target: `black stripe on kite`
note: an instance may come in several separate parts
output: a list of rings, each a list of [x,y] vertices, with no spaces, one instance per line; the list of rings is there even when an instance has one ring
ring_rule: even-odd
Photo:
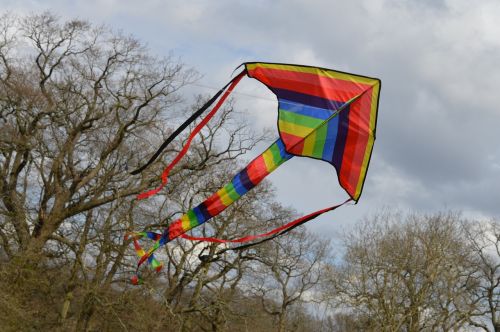
[[[345,145],[346,143],[349,126],[349,114],[350,104],[345,111],[339,113],[338,132],[332,158],[332,163],[336,168],[339,176],[340,175]]]

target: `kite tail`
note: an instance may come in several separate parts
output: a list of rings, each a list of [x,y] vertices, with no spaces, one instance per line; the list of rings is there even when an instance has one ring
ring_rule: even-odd
[[[139,275],[138,270],[139,266],[143,264],[147,260],[151,267],[158,272],[160,271],[163,266],[155,257],[153,253],[154,251],[164,244],[162,240],[161,234],[153,232],[133,232],[125,234],[125,240],[132,238],[134,246],[135,251],[139,258],[139,261],[137,266],[136,273],[131,279],[131,280],[134,285],[141,284],[142,280]],[[141,237],[147,237],[155,241],[154,245],[147,253],[143,250],[138,241]]]
[[[265,151],[251,162],[233,178],[231,182],[227,184],[199,205],[189,211],[164,229],[163,233],[149,232],[136,232],[127,234],[126,238],[132,237],[137,254],[140,258],[137,269],[147,260],[150,262],[152,267],[158,270],[161,266],[152,255],[157,249],[166,243],[178,237],[182,237],[184,233],[204,223],[220,213],[246,193],[261,182],[264,178],[281,165],[292,157],[286,150],[282,141],[279,139]],[[143,237],[146,237],[156,242],[147,252],[142,249],[137,240]],[[138,275],[132,279],[138,280]]]
[[[194,129],[189,136],[181,151],[179,153],[174,159],[164,170],[161,176],[161,183],[159,187],[139,194],[136,199],[141,200],[152,196],[159,192],[168,182],[168,177],[170,172],[175,166],[184,156],[187,152],[193,139],[216,113],[232,91],[247,72],[244,70],[235,77],[225,86],[220,90],[204,105],[188,119],[175,131],[171,134],[150,159],[146,164],[135,170],[131,174],[137,174],[141,172],[151,164],[155,160],[171,141],[191,123],[197,119],[224,91],[224,93],[212,110],[207,115]]]

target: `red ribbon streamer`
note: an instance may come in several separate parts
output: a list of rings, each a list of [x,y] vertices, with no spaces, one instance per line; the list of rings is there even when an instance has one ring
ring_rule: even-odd
[[[211,242],[220,243],[242,243],[251,241],[256,239],[265,237],[270,236],[292,227],[299,224],[307,221],[313,219],[322,214],[333,210],[343,205],[352,200],[350,197],[349,199],[340,204],[323,209],[309,214],[299,218],[286,224],[272,230],[266,233],[255,235],[251,235],[236,239],[231,240],[227,240],[211,237],[196,237],[188,235],[184,233],[178,236],[179,237],[190,240]]]
[[[144,199],[152,196],[158,193],[168,182],[168,177],[170,172],[180,160],[184,157],[188,150],[192,141],[195,137],[208,122],[216,113],[221,106],[235,87],[246,73],[247,72],[243,71],[234,79],[232,83],[225,92],[219,100],[215,106],[199,124],[195,128],[191,134],[189,135],[188,139],[182,149],[176,157],[164,170],[161,176],[162,183],[156,188],[139,194],[137,197],[138,200]]]

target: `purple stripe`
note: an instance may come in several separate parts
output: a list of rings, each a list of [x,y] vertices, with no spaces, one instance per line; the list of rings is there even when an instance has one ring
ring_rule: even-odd
[[[347,135],[349,128],[349,116],[350,106],[346,106],[346,108],[340,112],[337,117],[339,122],[338,125],[338,131],[332,158],[332,164],[336,167],[338,175],[340,176],[342,164],[345,145],[346,143]]]
[[[239,174],[241,184],[247,189],[247,191],[252,189],[254,186],[254,185],[251,181],[248,175],[248,170],[249,169],[245,168]]]
[[[213,217],[209,212],[208,210],[205,202],[204,202],[199,205],[199,208],[204,218],[204,221],[202,222],[205,222]]]
[[[315,96],[300,93],[289,90],[283,89],[279,89],[273,88],[272,91],[277,95],[278,99],[284,99],[303,104],[319,108],[332,110],[336,110],[341,107],[344,103],[339,101],[331,100]]]

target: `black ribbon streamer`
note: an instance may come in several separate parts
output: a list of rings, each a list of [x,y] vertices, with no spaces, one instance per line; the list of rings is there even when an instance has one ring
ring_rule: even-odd
[[[156,152],[152,156],[147,163],[140,167],[130,173],[132,175],[136,175],[140,173],[152,164],[169,144],[187,127],[204,113],[220,96],[224,91],[238,76],[236,76],[230,81],[222,88],[209,100],[200,108],[195,112],[183,123],[167,138]]]

